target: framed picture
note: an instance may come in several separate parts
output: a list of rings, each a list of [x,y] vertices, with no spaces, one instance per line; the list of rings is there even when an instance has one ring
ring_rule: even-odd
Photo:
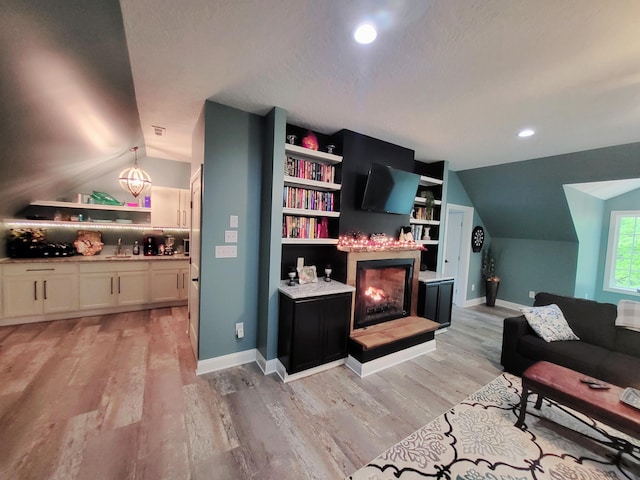
[[[304,266],[297,268],[299,280],[300,285],[301,284],[314,283],[318,281],[317,279],[316,266]]]

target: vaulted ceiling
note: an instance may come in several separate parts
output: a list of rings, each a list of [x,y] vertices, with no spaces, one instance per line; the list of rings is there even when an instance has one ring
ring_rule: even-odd
[[[288,110],[290,122],[328,133],[345,128],[414,149],[419,160],[447,159],[454,171],[640,141],[640,95],[640,3],[636,0],[270,0],[58,0],[4,0],[0,24],[0,115],[0,205],[5,214],[23,201],[45,196],[130,162],[129,147],[140,143],[148,156],[183,161],[191,159],[191,132],[205,98],[262,115],[275,105]],[[371,45],[355,45],[351,35],[356,25],[366,19],[378,24],[379,38]],[[523,127],[533,127],[538,134],[523,140],[515,135]],[[163,136],[155,135],[153,125],[166,128]]]

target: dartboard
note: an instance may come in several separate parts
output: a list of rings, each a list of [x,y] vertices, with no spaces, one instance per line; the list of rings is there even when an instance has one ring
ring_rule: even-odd
[[[483,227],[477,225],[472,232],[472,251],[477,252],[481,251],[484,241],[484,236],[485,236]]]

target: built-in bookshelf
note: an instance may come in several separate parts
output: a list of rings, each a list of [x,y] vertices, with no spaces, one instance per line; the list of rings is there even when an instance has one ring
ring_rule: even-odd
[[[332,244],[337,243],[337,238],[330,238],[330,222],[339,217],[339,193],[342,186],[336,182],[336,168],[342,161],[342,157],[334,154],[305,148],[300,146],[287,143],[285,147],[285,170],[283,196],[282,244]]]
[[[432,227],[436,227],[440,225],[440,208],[442,204],[442,200],[436,197],[437,193],[431,187],[441,187],[443,183],[442,179],[421,175],[418,188],[417,195],[414,201],[414,208],[410,220],[413,236],[417,243],[425,245],[437,245],[439,238],[437,231],[432,231]],[[427,197],[429,192],[434,200],[428,201]]]

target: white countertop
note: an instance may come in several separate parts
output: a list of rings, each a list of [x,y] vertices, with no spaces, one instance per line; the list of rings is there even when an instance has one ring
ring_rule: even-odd
[[[432,282],[447,280],[453,280],[456,278],[453,276],[446,276],[434,271],[419,271],[419,281],[427,283]]]
[[[300,285],[296,282],[296,286],[288,286],[289,280],[282,280],[279,289],[279,291],[293,299],[299,299],[320,296],[354,292],[355,288],[338,281],[332,280],[330,282],[326,282],[323,278],[318,278],[317,282]]]
[[[91,256],[76,255],[65,257],[19,258],[4,258],[0,259],[0,265],[5,264],[36,263],[73,263],[98,262],[149,261],[170,261],[189,260],[189,257],[181,254],[171,255],[159,255],[153,256],[137,255],[123,255],[119,256],[103,254]]]

